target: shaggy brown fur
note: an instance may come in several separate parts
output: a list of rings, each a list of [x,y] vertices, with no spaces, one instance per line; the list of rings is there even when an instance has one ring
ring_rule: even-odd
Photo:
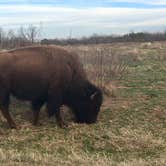
[[[46,103],[47,105],[49,116],[51,116],[55,114],[57,121],[62,128],[64,124],[60,115],[60,109],[59,109],[62,104],[65,104],[72,108],[78,122],[82,122],[89,123],[96,121],[98,112],[101,105],[102,100],[102,96],[101,91],[87,80],[86,75],[80,62],[77,55],[73,52],[69,52],[60,47],[50,46],[32,46],[0,53],[0,108],[2,113],[7,120],[11,128],[16,128],[16,126],[10,115],[8,111],[9,99],[11,94],[18,98],[18,99],[31,101],[33,109],[34,115],[34,119],[33,123],[36,125],[37,124],[39,112],[42,105]]]

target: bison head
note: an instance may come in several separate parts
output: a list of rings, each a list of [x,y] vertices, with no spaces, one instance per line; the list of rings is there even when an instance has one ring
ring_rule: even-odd
[[[76,122],[81,123],[86,123],[90,124],[91,123],[95,123],[97,119],[98,113],[99,113],[102,102],[102,93],[100,89],[90,83],[91,82],[85,81],[87,82],[82,82],[78,84],[73,85],[72,88],[70,85],[70,87],[65,95],[65,104],[72,108],[76,118]]]

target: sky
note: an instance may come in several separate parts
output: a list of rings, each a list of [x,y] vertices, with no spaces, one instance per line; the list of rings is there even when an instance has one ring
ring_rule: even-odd
[[[40,38],[59,38],[78,37],[89,36],[95,34],[103,35],[118,34],[122,34],[127,33],[132,31],[137,32],[143,31],[144,32],[153,32],[162,31],[166,30],[166,0],[0,0],[0,26],[4,29],[12,29],[16,30],[21,26],[25,27],[32,24],[36,26],[40,26],[41,30]]]

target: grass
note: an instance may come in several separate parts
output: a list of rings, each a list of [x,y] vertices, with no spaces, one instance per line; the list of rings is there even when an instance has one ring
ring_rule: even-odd
[[[21,130],[13,130],[9,128],[5,120],[0,115],[0,165],[72,165],[123,166],[164,166],[166,162],[166,101],[166,91],[165,87],[166,83],[166,54],[163,53],[166,51],[165,43],[154,43],[146,46],[141,43],[132,43],[130,44],[119,43],[106,46],[111,48],[118,56],[126,56],[128,68],[128,73],[125,72],[121,79],[113,80],[110,87],[114,87],[114,96],[106,96],[99,116],[98,123],[91,125],[86,125],[74,124],[68,116],[67,112],[65,112],[69,126],[67,129],[60,129],[56,124],[55,120],[46,118],[45,108],[43,108],[40,116],[41,126],[35,127],[31,125],[32,114],[28,104],[19,102],[14,100],[11,106],[11,112],[17,123],[21,126]]]

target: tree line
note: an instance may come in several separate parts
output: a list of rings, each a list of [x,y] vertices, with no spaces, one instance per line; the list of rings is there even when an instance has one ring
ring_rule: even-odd
[[[45,39],[39,40],[41,32],[41,27],[32,25],[30,25],[26,27],[21,27],[15,30],[10,29],[8,30],[4,30],[4,29],[0,27],[0,49],[9,49],[21,47],[31,45],[36,43],[45,44],[50,45],[48,44],[65,45],[85,44],[99,44],[104,43],[123,42],[145,42],[162,41],[166,41],[166,31],[160,32],[151,33],[145,32],[132,32],[122,35],[99,35],[95,34],[89,37],[75,38],[69,37],[71,38],[63,39],[56,38],[54,39]]]
[[[161,41],[165,41],[166,39],[166,31],[162,32],[151,33],[145,32],[140,32],[134,33],[136,32],[131,32],[127,34],[121,35],[99,35],[95,34],[89,37],[84,37],[77,39],[77,38],[59,39],[58,38],[52,39],[45,39],[41,40],[41,44],[53,44],[62,45],[66,45],[71,44],[69,45],[80,44],[98,44],[105,43],[122,42],[146,42]]]

